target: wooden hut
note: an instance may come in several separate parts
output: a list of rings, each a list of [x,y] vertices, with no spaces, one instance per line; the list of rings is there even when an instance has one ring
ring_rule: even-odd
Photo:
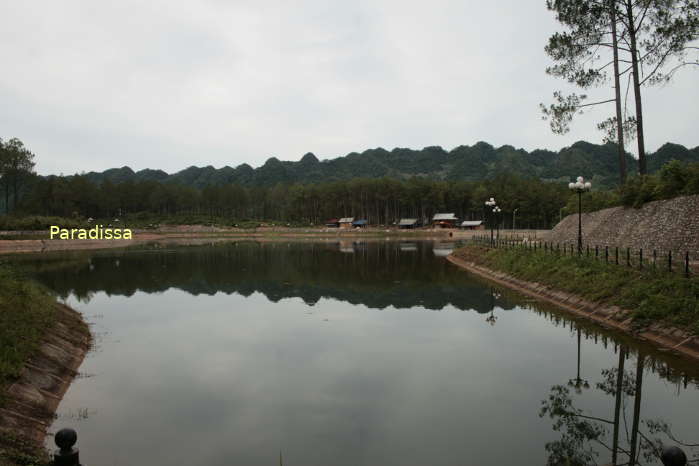
[[[460,228],[468,230],[480,230],[484,229],[484,226],[483,221],[479,220],[475,220],[477,221],[464,221],[460,224]]]
[[[398,225],[399,229],[410,229],[417,228],[418,224],[418,219],[408,218],[401,218]]]
[[[432,223],[434,227],[447,228],[452,228],[456,227],[458,220],[454,213],[438,213],[434,215]]]
[[[333,219],[329,219],[325,222],[325,226],[327,227],[334,228],[338,228],[339,226],[339,219],[335,218]]]
[[[340,218],[338,222],[339,226],[339,228],[346,229],[351,229],[352,227],[352,222],[354,221],[354,217],[346,217],[344,218]]]
[[[352,221],[352,226],[355,228],[364,228],[368,226],[368,220],[364,219],[360,219],[353,222]]]

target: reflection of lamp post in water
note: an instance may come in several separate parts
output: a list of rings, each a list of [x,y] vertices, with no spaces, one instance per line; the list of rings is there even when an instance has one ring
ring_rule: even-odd
[[[580,377],[581,359],[581,330],[579,326],[577,329],[577,375],[575,379],[571,379],[567,382],[570,387],[574,387],[577,393],[581,393],[583,387],[587,389],[590,386],[588,381]]]
[[[497,293],[492,287],[491,290],[491,295],[490,316],[487,317],[486,320],[490,325],[495,325],[497,318],[495,315],[494,317],[495,300],[500,298],[500,293]]]

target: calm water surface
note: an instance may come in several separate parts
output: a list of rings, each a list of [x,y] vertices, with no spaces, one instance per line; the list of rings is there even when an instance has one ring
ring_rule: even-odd
[[[641,435],[668,443],[667,434],[656,432],[652,420],[668,422],[676,439],[699,444],[699,373],[687,364],[560,315],[549,309],[475,278],[443,259],[454,244],[426,242],[346,242],[242,242],[170,248],[155,245],[145,249],[30,256],[14,259],[86,317],[96,336],[95,346],[61,404],[52,431],[68,425],[78,430],[82,462],[87,465],[276,465],[281,452],[284,465],[542,465],[556,460],[562,451],[601,464],[609,461],[616,399],[620,404],[620,445],[627,450],[637,413]],[[592,420],[579,416],[539,416],[550,400],[564,402],[567,412],[602,419]],[[617,390],[616,373],[621,359],[624,366],[623,386]],[[635,414],[633,394],[640,390],[640,408]],[[642,464],[660,464],[656,459],[641,457]],[[592,428],[594,440],[583,435]]]

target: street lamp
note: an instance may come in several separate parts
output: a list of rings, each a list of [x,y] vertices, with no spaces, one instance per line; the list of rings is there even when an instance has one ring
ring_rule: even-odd
[[[581,217],[581,197],[583,192],[590,191],[591,187],[591,182],[585,182],[583,176],[578,176],[576,182],[571,182],[568,186],[573,192],[577,192],[579,200],[579,209],[578,242],[578,254],[581,255],[582,253],[582,240]]]
[[[513,216],[512,227],[513,233],[516,228],[515,227],[516,212],[518,211],[518,208],[515,208],[513,211]]]
[[[495,206],[493,209],[493,213],[495,214],[496,230],[496,239],[499,240],[499,226],[500,226],[499,222],[499,218],[500,218],[498,214],[502,211],[501,210],[499,206]]]
[[[494,207],[495,209],[496,203],[496,202],[492,196],[489,200],[485,201],[486,211],[487,214],[488,209],[493,209],[493,212],[495,212]],[[493,233],[493,227],[492,218],[490,223],[491,223],[490,227],[491,233],[491,239],[490,243],[492,248],[494,242]]]

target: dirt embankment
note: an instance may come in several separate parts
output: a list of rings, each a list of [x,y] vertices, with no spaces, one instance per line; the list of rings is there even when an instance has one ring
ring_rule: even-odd
[[[34,443],[40,448],[43,444],[47,430],[54,418],[54,414],[60,402],[77,373],[78,369],[91,345],[91,335],[88,327],[79,313],[62,304],[56,304],[56,322],[46,333],[38,350],[25,364],[19,379],[8,388],[5,394],[5,404],[0,410],[0,436],[5,432]]]
[[[120,248],[155,242],[160,242],[170,244],[192,244],[240,239],[251,239],[260,240],[280,238],[287,239],[301,238],[306,239],[370,239],[374,238],[419,239],[439,239],[452,238],[459,233],[449,230],[395,230],[367,229],[361,230],[315,229],[301,229],[267,230],[258,230],[192,231],[170,232],[157,233],[150,231],[134,231],[133,239],[105,240],[75,239],[62,240],[56,239],[32,239],[28,234],[27,239],[0,240],[0,254],[10,254],[17,253]]]
[[[0,254],[26,253],[74,250],[83,250],[121,248],[154,242],[169,244],[194,244],[239,239],[254,239],[260,241],[275,239],[316,239],[320,240],[343,239],[361,239],[384,238],[403,240],[460,240],[469,239],[476,235],[490,234],[483,230],[470,230],[422,228],[407,230],[392,228],[378,228],[374,227],[362,229],[264,227],[253,229],[227,228],[198,225],[165,226],[155,230],[133,230],[133,240],[106,240],[74,239],[70,240],[46,239],[48,232],[15,232],[1,231],[0,235]],[[539,238],[549,230],[509,230],[501,235],[531,238]],[[10,236],[16,239],[1,239]]]
[[[699,339],[684,331],[676,328],[655,324],[643,329],[636,329],[632,324],[631,311],[614,306],[610,306],[589,301],[573,294],[553,289],[543,284],[521,280],[504,273],[492,270],[469,260],[468,256],[459,256],[452,254],[446,258],[452,263],[472,273],[513,289],[521,293],[556,305],[563,310],[575,316],[587,319],[606,328],[617,330],[628,334],[637,339],[649,342],[657,346],[661,349],[699,362]]]

